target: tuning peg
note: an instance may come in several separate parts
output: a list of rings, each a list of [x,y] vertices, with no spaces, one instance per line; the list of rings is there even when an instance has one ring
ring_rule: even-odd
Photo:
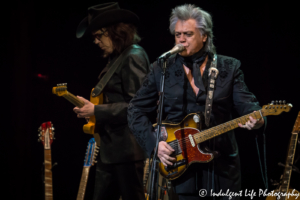
[[[39,133],[41,131],[41,127],[39,127],[38,130]]]
[[[97,163],[97,160],[93,161],[96,163]]]
[[[39,142],[42,140],[40,139],[36,140]]]
[[[272,100],[270,105],[274,105],[274,100],[273,102]]]
[[[283,104],[286,104],[286,102],[287,101],[283,100]]]
[[[283,101],[279,100],[279,104],[282,104],[282,102]]]
[[[275,104],[278,105],[279,102],[278,101],[277,99]]]

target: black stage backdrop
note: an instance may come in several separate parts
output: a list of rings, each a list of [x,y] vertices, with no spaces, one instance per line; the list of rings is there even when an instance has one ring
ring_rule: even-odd
[[[100,56],[98,47],[88,38],[76,39],[75,31],[79,22],[87,15],[87,7],[107,1],[61,1],[13,0],[8,7],[2,7],[3,11],[1,34],[2,62],[3,79],[2,89],[2,107],[4,107],[2,127],[6,127],[1,134],[2,180],[4,199],[44,199],[42,173],[44,156],[42,143],[37,142],[38,128],[44,121],[52,121],[56,130],[56,138],[52,145],[52,162],[59,164],[53,168],[53,185],[54,199],[75,199],[78,191],[87,143],[91,136],[81,132],[85,119],[78,119],[72,110],[73,106],[68,101],[51,93],[52,87],[59,83],[68,83],[68,91],[89,99],[90,90],[97,82],[97,78],[107,61]],[[288,144],[297,114],[300,109],[299,84],[299,54],[298,23],[299,19],[297,5],[287,0],[278,4],[273,1],[228,1],[220,0],[186,1],[122,0],[120,4],[121,8],[128,9],[136,13],[141,19],[139,30],[142,40],[140,44],[145,48],[152,63],[161,54],[174,46],[174,39],[168,29],[169,17],[172,7],[189,2],[195,4],[212,14],[214,25],[215,45],[219,54],[230,56],[241,60],[246,82],[250,90],[255,94],[262,105],[268,104],[272,100],[285,100],[294,106],[290,112],[268,117],[268,123],[266,131],[266,148],[269,189],[273,189],[270,179],[278,180],[284,169],[278,166],[278,162],[285,162]],[[242,189],[258,191],[264,188],[255,141],[255,137],[259,132],[237,129],[236,134],[240,150],[242,173]],[[86,199],[92,199],[94,176],[94,172],[92,167],[87,188]],[[293,171],[291,186],[299,190],[300,175]],[[263,160],[263,138],[260,134],[258,141],[261,156]]]

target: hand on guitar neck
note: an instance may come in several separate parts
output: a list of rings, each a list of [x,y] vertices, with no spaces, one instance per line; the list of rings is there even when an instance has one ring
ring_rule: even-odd
[[[264,122],[264,118],[256,119],[252,118],[254,117],[249,116],[249,120],[243,125],[240,123],[238,123],[238,124],[240,128],[244,128],[249,130],[258,129],[263,126]],[[257,111],[252,112],[254,113]]]
[[[76,113],[78,118],[86,118],[86,119],[94,115],[94,104],[89,101],[86,99],[82,97],[78,96],[77,95],[78,99],[79,99],[83,101],[84,103],[83,107],[80,108],[76,106],[77,107],[74,107],[73,111]]]

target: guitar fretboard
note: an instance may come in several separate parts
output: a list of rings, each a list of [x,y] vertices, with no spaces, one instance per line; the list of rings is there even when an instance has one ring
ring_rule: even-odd
[[[90,167],[83,167],[82,178],[81,176],[80,186],[78,191],[77,200],[84,200],[85,192],[88,179],[88,178]]]
[[[66,93],[68,94],[65,94],[62,96],[74,105],[80,108],[84,106],[84,102],[82,101],[77,97],[71,93],[69,92]]]
[[[286,161],[285,168],[282,179],[282,183],[280,189],[280,191],[284,193],[288,191],[290,182],[290,179],[292,171],[292,166],[293,164],[295,151],[297,143],[298,137],[298,133],[296,132],[297,133],[292,133],[292,135],[290,141],[287,157]],[[284,197],[279,198],[282,200],[286,198]]]
[[[236,119],[232,120],[220,125],[214,127],[203,131],[194,135],[194,138],[197,144],[198,144],[205,141],[215,137],[229,131],[234,129],[238,127],[238,123],[244,124],[249,120],[249,116],[253,117],[255,119],[261,119],[262,117],[260,113],[261,113],[261,110],[247,115],[245,115]]]
[[[45,149],[44,152],[44,164],[45,176],[44,174],[45,182],[45,200],[52,200],[53,198],[52,180],[52,168],[51,153],[51,149]]]

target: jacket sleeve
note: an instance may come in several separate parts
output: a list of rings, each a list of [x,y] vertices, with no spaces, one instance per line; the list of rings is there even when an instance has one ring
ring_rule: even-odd
[[[233,85],[233,98],[234,108],[240,116],[242,116],[261,109],[261,108],[254,94],[249,91],[244,81],[244,75],[240,67],[241,63],[237,59],[235,63],[236,64],[234,72]]]
[[[121,71],[121,77],[124,102],[111,103],[109,104],[95,105],[95,111],[94,111],[97,122],[105,123],[106,122],[110,124],[118,124],[127,122],[127,112],[128,104],[135,94],[137,90],[141,87],[142,82],[146,75],[149,71],[149,62],[147,57],[145,53],[138,52],[128,55],[124,60],[121,65],[123,65]]]
[[[158,88],[156,83],[155,74],[156,74],[153,69],[147,76],[143,83],[141,88],[139,89],[137,93],[131,101],[128,108],[128,114],[127,116],[129,128],[130,128],[140,146],[146,151],[149,157],[154,149],[156,141],[154,136],[153,131],[152,123],[156,116],[157,103],[158,97]]]

